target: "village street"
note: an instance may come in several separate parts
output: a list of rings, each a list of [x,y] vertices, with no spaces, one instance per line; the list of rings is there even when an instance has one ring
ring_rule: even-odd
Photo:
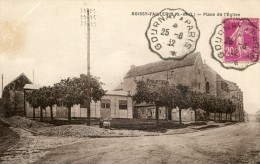
[[[135,163],[133,164],[142,163],[260,163],[259,153],[260,155],[260,123],[254,122],[242,123],[234,125],[197,132],[175,135],[150,136],[142,137],[107,138],[99,138],[91,139],[77,143],[72,144],[65,146],[59,147],[50,151],[49,153],[35,163],[38,163],[100,163]]]

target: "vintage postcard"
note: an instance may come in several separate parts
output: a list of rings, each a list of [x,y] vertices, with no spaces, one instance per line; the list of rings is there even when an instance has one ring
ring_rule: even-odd
[[[115,164],[113,163],[152,164],[197,163],[201,164],[216,163],[260,163],[260,50],[259,45],[260,1],[254,0],[222,0],[218,1],[194,0],[149,0],[113,0],[109,1],[99,0],[0,0],[0,82],[1,86],[0,103],[0,163],[7,164],[50,163]]]

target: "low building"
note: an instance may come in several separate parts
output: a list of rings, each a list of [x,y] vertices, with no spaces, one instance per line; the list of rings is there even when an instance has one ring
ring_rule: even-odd
[[[31,80],[23,73],[17,77],[5,86],[2,95],[2,109],[1,114],[2,113],[6,116],[12,116],[16,115],[23,116],[25,115],[24,104],[24,93],[23,89],[26,84],[32,84]]]
[[[133,118],[133,114],[132,112],[133,110],[132,99],[128,92],[120,91],[107,91],[105,95],[101,98],[101,101],[93,102],[91,102],[91,108],[90,106],[91,112],[91,118]],[[71,109],[71,117],[74,118],[86,118],[87,116],[87,108],[85,104],[75,104]],[[56,104],[53,108],[53,117],[56,118],[67,118],[68,116],[68,110],[66,107],[62,106],[56,106]],[[33,109],[27,101],[25,106],[26,110],[26,116],[29,117],[33,117]],[[29,92],[36,89],[38,89],[42,86],[40,86],[29,84],[24,87],[25,92]],[[43,117],[45,117],[49,118],[50,116],[50,107],[45,108],[47,109],[43,109]],[[40,108],[36,108],[35,111],[35,117],[40,117]]]

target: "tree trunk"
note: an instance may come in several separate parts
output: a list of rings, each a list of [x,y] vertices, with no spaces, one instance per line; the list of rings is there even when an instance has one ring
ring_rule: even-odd
[[[216,122],[216,110],[214,110],[214,122]]]
[[[222,120],[220,119],[221,115],[219,111],[218,116],[218,121]]]
[[[225,115],[226,118],[225,119],[227,123],[227,115],[228,113],[226,111],[226,117]]]
[[[35,120],[35,108],[33,108],[33,120]]]
[[[50,106],[50,111],[51,119],[51,123],[53,123],[53,106]]]
[[[195,108],[194,110],[195,122],[197,122],[197,112]]]
[[[91,111],[90,107],[91,109],[91,104],[90,93],[88,93],[87,104],[87,126],[90,126],[91,122],[90,120],[91,118]],[[90,86],[90,81],[89,84]]]
[[[239,113],[238,117],[239,123],[241,120],[241,113],[239,109]]]
[[[40,109],[40,121],[43,122],[43,110],[41,106]]]
[[[182,119],[181,108],[179,108],[179,123],[181,124],[182,123]]]
[[[168,120],[172,120],[172,108],[169,108],[168,111]]]
[[[68,109],[68,121],[71,122],[71,106],[69,106]]]
[[[165,107],[165,120],[169,120],[168,117],[168,109],[169,108]]]
[[[156,126],[160,125],[159,124],[159,106],[154,107],[156,108],[156,114],[155,112],[156,116],[155,114],[156,120]]]
[[[206,120],[208,123],[209,119],[209,113],[210,112],[206,111]]]
[[[230,122],[232,122],[232,112],[230,112]]]

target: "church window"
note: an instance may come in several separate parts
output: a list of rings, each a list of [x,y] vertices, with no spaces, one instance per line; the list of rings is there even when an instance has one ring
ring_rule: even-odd
[[[206,82],[206,93],[209,93],[209,82]]]

